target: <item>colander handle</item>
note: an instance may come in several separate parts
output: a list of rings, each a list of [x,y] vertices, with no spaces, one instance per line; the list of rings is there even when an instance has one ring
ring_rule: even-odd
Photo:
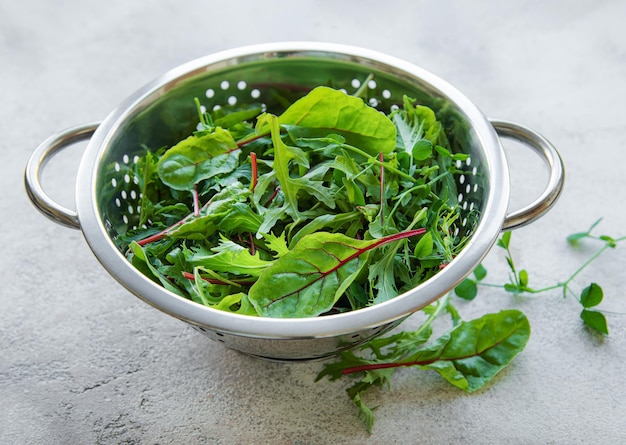
[[[533,130],[512,122],[497,120],[490,120],[498,135],[511,138],[523,143],[535,151],[546,163],[550,171],[548,182],[542,194],[535,200],[526,206],[506,215],[503,227],[503,231],[516,229],[530,223],[540,217],[553,206],[563,190],[565,175],[563,161],[555,147],[544,137]]]
[[[31,156],[27,164],[24,176],[26,190],[30,199],[37,209],[50,219],[62,225],[72,228],[79,229],[80,224],[77,212],[66,208],[53,200],[44,190],[41,184],[41,177],[44,167],[51,157],[65,148],[73,144],[90,138],[98,127],[99,123],[91,123],[89,124],[73,127],[52,135],[40,144]]]

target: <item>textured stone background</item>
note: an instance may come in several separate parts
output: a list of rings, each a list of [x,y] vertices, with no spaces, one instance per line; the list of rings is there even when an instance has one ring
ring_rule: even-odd
[[[434,373],[403,370],[396,374],[391,390],[373,390],[367,397],[371,405],[380,405],[373,435],[367,435],[344,391],[350,381],[313,382],[322,363],[282,364],[263,362],[223,348],[178,321],[151,308],[126,292],[101,268],[79,233],[46,220],[30,205],[22,188],[22,173],[29,155],[44,138],[63,128],[103,118],[131,93],[166,70],[202,55],[246,44],[286,40],[334,41],[375,49],[416,63],[449,81],[470,97],[490,117],[513,120],[542,132],[559,148],[568,168],[567,186],[560,201],[548,215],[513,235],[514,255],[531,272],[531,285],[549,285],[568,276],[595,248],[570,249],[563,236],[586,228],[598,218],[605,217],[600,231],[617,236],[626,234],[623,183],[626,103],[626,2],[615,0],[486,2],[442,1],[191,1],[0,1],[0,206],[2,210],[0,270],[0,444],[238,444],[487,443],[544,444],[626,443],[626,390],[623,382],[626,348],[626,316],[609,314],[610,338],[591,335],[578,319],[578,304],[571,298],[563,300],[558,292],[516,301],[501,291],[486,291],[472,304],[457,304],[466,319],[510,306],[522,309],[531,320],[534,332],[525,352],[486,389],[469,396],[449,386]],[[605,310],[626,313],[623,287],[625,254],[622,247],[607,254],[574,284],[582,289],[593,278],[605,288]],[[535,196],[546,176],[540,164],[528,152],[508,144],[513,184],[512,207],[517,207]],[[74,147],[51,162],[45,176],[46,189],[63,204],[73,206],[74,177],[82,147]],[[500,251],[491,252],[486,262],[494,282],[506,276]]]

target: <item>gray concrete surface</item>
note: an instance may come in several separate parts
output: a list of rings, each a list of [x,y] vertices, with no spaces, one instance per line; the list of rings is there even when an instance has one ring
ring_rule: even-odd
[[[626,236],[624,197],[624,145],[626,141],[626,2],[615,0],[486,2],[432,1],[167,1],[125,2],[0,0],[0,206],[2,210],[0,270],[0,444],[469,444],[626,444],[626,306],[624,294],[624,246],[610,252],[574,282],[578,290],[594,279],[604,287],[611,333],[607,338],[591,335],[578,319],[579,305],[573,298],[562,299],[558,291],[532,298],[514,299],[497,289],[483,291],[475,302],[457,304],[465,319],[511,306],[522,309],[530,318],[534,333],[525,351],[487,388],[469,396],[449,386],[433,373],[405,369],[396,374],[391,388],[371,391],[368,403],[379,406],[374,432],[369,436],[344,392],[350,381],[314,382],[322,363],[281,364],[258,361],[210,341],[182,323],[151,308],[126,292],[100,267],[79,232],[56,225],[39,214],[28,202],[22,186],[22,171],[31,152],[46,136],[69,126],[102,119],[129,94],[168,69],[199,56],[246,44],[286,40],[332,41],[376,49],[421,65],[459,87],[490,117],[513,120],[542,132],[560,149],[568,170],[567,186],[560,201],[547,216],[513,234],[514,253],[531,274],[531,284],[542,286],[564,279],[596,248],[588,245],[573,251],[563,240],[567,234],[585,229],[602,216],[601,233]],[[513,181],[512,208],[531,200],[546,177],[528,152],[508,147]],[[67,206],[73,206],[73,179],[81,150],[79,146],[62,154],[48,166],[45,184],[50,193]],[[486,260],[493,282],[507,275],[498,248]]]

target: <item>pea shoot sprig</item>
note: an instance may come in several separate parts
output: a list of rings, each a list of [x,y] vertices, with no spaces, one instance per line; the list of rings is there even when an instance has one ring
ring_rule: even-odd
[[[529,286],[529,272],[525,269],[521,269],[516,265],[510,248],[511,232],[505,232],[497,242],[497,246],[505,250],[506,254],[505,258],[509,269],[509,275],[508,282],[501,284],[488,283],[484,281],[487,275],[487,271],[483,265],[476,268],[472,276],[463,281],[454,291],[457,296],[466,300],[472,300],[478,295],[478,286],[484,286],[502,288],[507,292],[518,296],[542,294],[560,289],[564,298],[569,296],[575,298],[582,306],[580,316],[584,324],[593,330],[608,336],[608,324],[605,316],[607,312],[596,309],[603,300],[604,296],[603,288],[593,281],[577,293],[572,287],[575,279],[604,253],[611,249],[615,249],[619,243],[626,241],[626,236],[618,238],[606,235],[595,235],[593,232],[602,220],[598,218],[587,231],[571,234],[566,239],[570,245],[575,246],[586,240],[600,244],[599,248],[566,279],[541,288],[534,288]]]

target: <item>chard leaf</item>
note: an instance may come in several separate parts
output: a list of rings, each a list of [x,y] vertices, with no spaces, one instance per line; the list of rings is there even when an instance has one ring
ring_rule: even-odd
[[[341,234],[320,232],[303,237],[297,245],[288,253],[280,258],[264,271],[250,289],[249,294],[250,300],[261,317],[296,318],[316,316],[328,311],[345,291],[360,272],[369,252],[373,249],[384,244],[424,233],[424,229],[416,229],[369,241],[353,239]]]
[[[348,95],[340,91],[325,87],[317,87],[302,98],[293,103],[279,118],[279,124],[284,125],[295,125],[308,128],[307,137],[324,137],[331,133],[340,135],[345,138],[347,144],[355,146],[372,155],[376,155],[381,152],[385,154],[391,153],[395,149],[396,143],[396,128],[388,118],[375,109],[364,103],[362,99]],[[314,134],[316,129],[320,130],[318,134]]]
[[[530,323],[524,314],[516,310],[506,310],[495,314],[488,314],[478,319],[467,322],[463,322],[435,341],[434,344],[416,353],[410,360],[424,368],[436,370],[443,378],[453,385],[468,392],[476,391],[492,380],[495,375],[509,364],[517,354],[523,350],[530,336]]]
[[[212,132],[199,132],[183,140],[165,152],[159,161],[157,167],[159,177],[164,184],[176,190],[191,190],[195,184],[204,179],[233,171],[238,166],[238,152],[232,150],[237,149],[237,144],[230,132],[218,127]]]
[[[217,117],[214,120],[214,125],[220,127],[224,128],[229,129],[240,124],[245,121],[250,121],[256,117],[261,113],[262,109],[260,106],[254,105],[249,108],[224,114],[223,116]]]

